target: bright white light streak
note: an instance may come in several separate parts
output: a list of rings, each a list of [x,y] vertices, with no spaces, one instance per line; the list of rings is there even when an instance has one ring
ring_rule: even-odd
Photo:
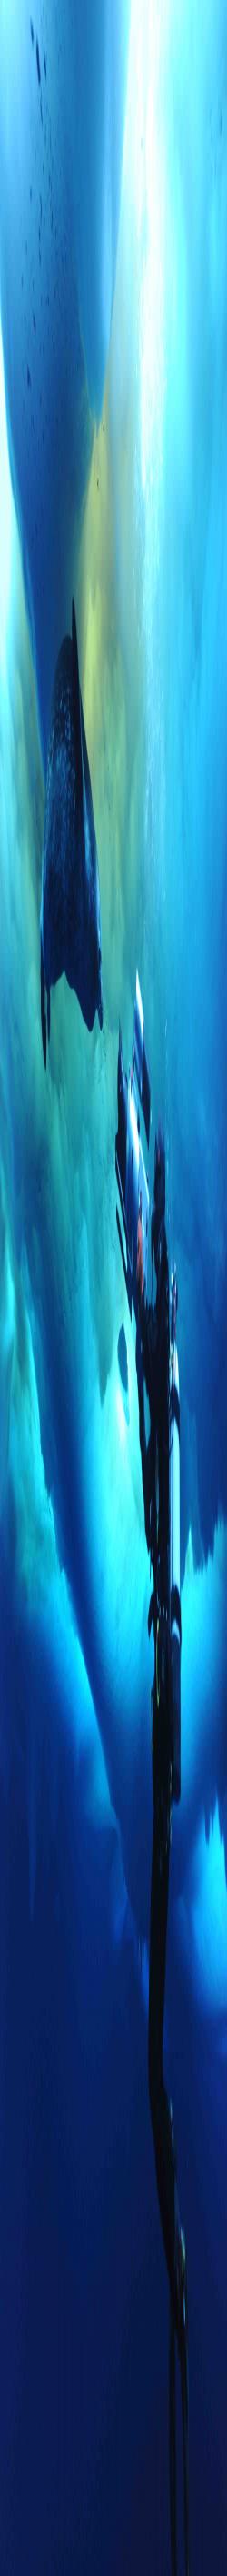
[[[12,516],[13,508],[9,461],[6,414],[3,360],[1,332],[0,334],[0,664],[4,662],[6,642],[10,587],[12,531]]]
[[[139,1166],[139,1142],[137,1118],[134,1099],[133,1091],[130,1091],[130,1124],[132,1132],[135,1158],[137,1171]]]
[[[196,1848],[194,1869],[195,1885],[192,1895],[192,1936],[194,1942],[198,1976],[207,2005],[220,2010],[227,2010],[227,1889],[226,1885],[224,1843],[220,1831],[217,1803],[207,1845],[204,1825],[201,1827]]]
[[[140,458],[142,490],[144,495],[150,483],[151,494],[156,493],[157,463],[160,474],[162,462],[163,417],[165,386],[166,173],[164,118],[164,85],[166,42],[168,25],[168,0],[139,0],[132,0],[125,159],[126,181],[132,199],[138,258],[135,286],[135,306],[138,343],[140,391]]]
[[[195,1986],[205,2009],[214,2011],[217,2015],[227,2010],[227,1895],[224,1844],[220,1830],[217,1801],[214,1816],[210,1826],[209,1839],[207,1844],[204,1820],[200,1824],[186,1881],[184,1896],[179,1901],[178,1910],[185,1952],[190,1958],[190,1964],[194,1970]]]

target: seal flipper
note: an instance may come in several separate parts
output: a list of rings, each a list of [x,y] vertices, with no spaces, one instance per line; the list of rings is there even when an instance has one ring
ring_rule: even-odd
[[[50,1042],[50,986],[47,991],[47,1024],[48,1038],[48,1042]]]
[[[41,1018],[42,1036],[44,1063],[46,1069],[46,1055],[47,1049],[46,1026],[45,993],[45,986],[44,965],[43,954],[42,933],[41,931],[40,952],[40,972],[41,994]]]
[[[78,653],[76,623],[74,600],[72,600],[72,688],[74,724],[76,751],[77,781],[82,801],[83,797],[83,763],[82,740],[81,717],[81,705],[79,675]]]

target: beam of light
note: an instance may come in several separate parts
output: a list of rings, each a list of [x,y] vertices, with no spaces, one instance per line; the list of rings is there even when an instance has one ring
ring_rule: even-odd
[[[125,165],[127,169],[127,182],[132,201],[137,251],[138,273],[140,415],[140,465],[142,494],[146,496],[149,485],[154,504],[157,478],[157,461],[160,475],[162,452],[162,427],[165,386],[165,168],[163,109],[163,61],[165,49],[166,0],[153,0],[152,10],[148,0],[132,0],[125,149]],[[157,460],[157,442],[160,456]]]
[[[12,516],[13,508],[9,461],[5,397],[2,340],[0,332],[0,449],[1,471],[0,498],[0,666],[4,663],[6,643],[10,589],[12,532]]]
[[[224,1844],[220,1830],[218,1807],[217,1801],[207,1842],[204,1819],[200,1824],[188,1873],[184,1897],[180,1901],[178,1908],[185,1952],[190,1949],[190,1956],[198,1999],[206,2009],[221,2015],[227,2012],[227,1895]]]

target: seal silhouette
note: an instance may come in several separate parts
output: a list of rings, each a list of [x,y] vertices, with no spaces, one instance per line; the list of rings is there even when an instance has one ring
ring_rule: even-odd
[[[80,688],[75,609],[72,601],[72,634],[65,637],[60,649],[55,672],[48,746],[42,867],[42,884],[40,922],[41,956],[41,1022],[44,1062],[46,1066],[47,1040],[50,1036],[50,990],[64,971],[71,988],[75,989],[86,1025],[91,1031],[97,1010],[101,1028],[103,1019],[101,957],[101,922],[98,860],[89,765]]]

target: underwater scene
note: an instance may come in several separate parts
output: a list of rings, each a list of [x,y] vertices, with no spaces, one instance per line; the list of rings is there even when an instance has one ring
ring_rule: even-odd
[[[224,2576],[227,2562],[227,18],[225,0],[0,0],[0,2576]]]

